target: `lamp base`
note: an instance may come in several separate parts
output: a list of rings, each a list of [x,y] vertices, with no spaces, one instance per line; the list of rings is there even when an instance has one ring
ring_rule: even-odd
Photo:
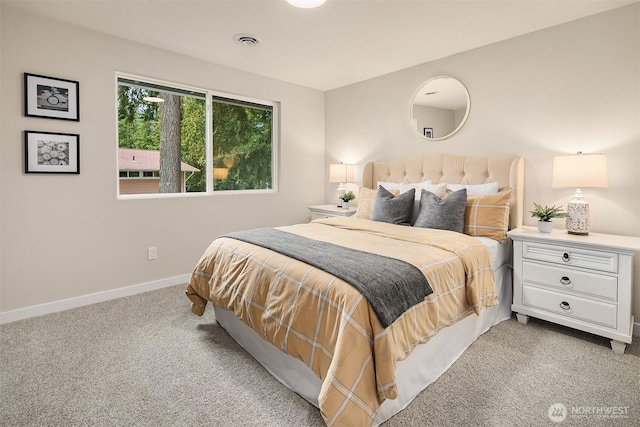
[[[337,196],[338,200],[337,207],[341,208],[342,206],[343,208],[343,203],[342,196],[345,194],[346,190],[344,183],[340,183],[337,190]]]
[[[567,211],[569,216],[566,219],[566,226],[569,234],[582,235],[588,235],[589,233],[590,222],[589,211],[589,203],[581,199],[573,199],[568,203],[568,207]]]

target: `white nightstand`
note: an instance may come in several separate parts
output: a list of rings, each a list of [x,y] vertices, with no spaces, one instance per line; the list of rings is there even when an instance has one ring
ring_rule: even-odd
[[[632,263],[634,254],[640,251],[640,238],[633,237],[591,233],[587,236],[572,235],[563,230],[555,230],[551,233],[541,233],[534,227],[523,227],[509,231],[508,235],[514,242],[514,285],[512,311],[516,312],[519,323],[526,324],[531,316],[612,339],[611,346],[614,352],[623,354],[627,343],[631,343],[634,317],[631,312],[633,287],[632,280]]]
[[[335,205],[318,205],[316,206],[309,206],[308,208],[311,212],[311,220],[323,218],[343,216],[346,217],[351,216],[356,213],[356,208],[347,208],[349,209],[340,208]]]

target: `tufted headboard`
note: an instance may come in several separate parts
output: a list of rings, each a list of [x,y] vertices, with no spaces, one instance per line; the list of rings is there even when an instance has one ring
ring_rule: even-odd
[[[464,157],[436,154],[431,154],[403,160],[376,162],[370,162],[365,165],[362,180],[362,186],[368,188],[375,189],[378,181],[415,183],[430,180],[433,184],[443,182],[461,184],[480,184],[498,181],[500,190],[511,187],[515,189],[511,197],[509,228],[513,229],[522,225],[523,211],[524,159],[517,157],[498,157],[486,158]]]

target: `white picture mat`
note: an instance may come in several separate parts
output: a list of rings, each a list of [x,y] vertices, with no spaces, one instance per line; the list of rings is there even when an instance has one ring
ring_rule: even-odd
[[[47,172],[70,173],[75,173],[79,172],[78,152],[79,150],[79,135],[55,134],[32,132],[28,132],[26,141],[28,147],[26,153],[27,157],[26,161],[28,166],[27,171],[32,172]],[[38,141],[49,141],[55,143],[63,143],[68,144],[68,160],[67,165],[43,165],[38,163]]]
[[[77,120],[79,119],[78,108],[78,83],[74,82],[39,76],[27,75],[25,84],[27,113],[28,115]],[[67,111],[60,111],[44,109],[38,107],[38,85],[51,86],[68,90],[68,97],[67,101],[68,105]]]

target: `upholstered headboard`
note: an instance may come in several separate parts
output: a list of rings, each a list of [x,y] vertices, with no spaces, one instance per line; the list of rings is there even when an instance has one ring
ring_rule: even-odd
[[[443,182],[461,184],[480,184],[492,182],[498,182],[500,190],[511,187],[515,189],[511,197],[509,228],[513,229],[522,225],[523,211],[523,197],[524,159],[517,157],[498,157],[486,158],[464,157],[435,154],[430,154],[404,160],[376,162],[370,162],[365,165],[362,180],[362,186],[375,189],[378,181],[415,183],[430,180],[433,184]]]

